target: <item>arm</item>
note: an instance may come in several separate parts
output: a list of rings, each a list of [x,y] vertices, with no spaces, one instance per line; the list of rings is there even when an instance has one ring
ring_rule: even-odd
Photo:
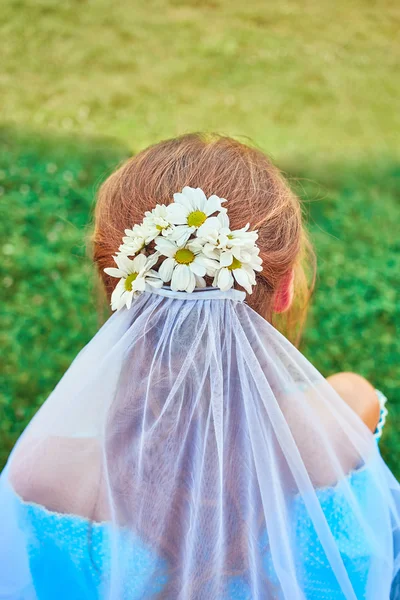
[[[341,372],[328,377],[327,380],[348,405],[354,410],[369,428],[372,432],[376,431],[380,416],[381,407],[378,395],[374,387],[363,377],[357,374],[349,372]]]

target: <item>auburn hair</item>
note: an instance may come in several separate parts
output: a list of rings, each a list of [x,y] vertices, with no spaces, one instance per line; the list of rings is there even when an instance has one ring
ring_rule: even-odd
[[[301,204],[278,169],[262,151],[228,137],[211,134],[194,133],[161,142],[146,149],[128,160],[104,182],[99,191],[94,218],[94,231],[92,237],[93,257],[109,300],[117,281],[104,273],[104,268],[114,266],[112,256],[118,251],[125,230],[142,221],[145,211],[153,209],[157,203],[168,204],[173,200],[173,194],[182,190],[184,186],[200,187],[208,197],[213,194],[226,199],[231,228],[236,229],[250,223],[250,230],[258,229],[258,244],[263,262],[263,271],[257,275],[257,284],[246,300],[255,311],[277,326],[295,343],[299,341],[315,279],[315,262],[313,250],[303,225]],[[274,297],[282,280],[294,269],[294,301],[290,309],[276,319],[273,309]]]

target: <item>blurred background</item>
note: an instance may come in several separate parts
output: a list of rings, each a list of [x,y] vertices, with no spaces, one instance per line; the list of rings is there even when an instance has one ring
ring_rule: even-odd
[[[2,386],[0,401],[0,466],[4,463],[13,443],[84,344],[92,337],[99,325],[95,279],[86,245],[96,191],[102,180],[126,157],[161,139],[196,130],[215,131],[255,142],[283,169],[303,201],[319,264],[317,287],[301,349],[325,375],[342,370],[358,371],[389,397],[389,419],[381,441],[382,454],[399,478],[400,474],[400,374],[399,303],[400,241],[399,45],[400,5],[391,0],[283,0],[273,3],[262,0],[112,0],[2,0],[0,30],[0,264],[3,295],[1,316]]]

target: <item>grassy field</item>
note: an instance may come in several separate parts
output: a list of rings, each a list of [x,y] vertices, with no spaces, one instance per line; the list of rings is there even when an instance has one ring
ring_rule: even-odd
[[[318,287],[302,350],[326,374],[345,369],[356,370],[369,378],[390,397],[390,418],[382,442],[383,454],[398,476],[400,460],[400,402],[398,394],[400,346],[396,332],[399,326],[400,218],[399,198],[400,160],[397,64],[400,58],[397,37],[400,15],[397,3],[386,1],[291,2],[286,0],[272,7],[263,0],[241,3],[231,0],[122,2],[89,1],[4,0],[0,28],[0,176],[1,278],[4,292],[1,343],[4,353],[0,407],[0,464],[4,461],[16,438],[82,346],[97,329],[95,284],[85,246],[96,187],[121,159],[155,141],[191,130],[214,130],[252,140],[271,155],[287,174],[303,199],[319,260]]]

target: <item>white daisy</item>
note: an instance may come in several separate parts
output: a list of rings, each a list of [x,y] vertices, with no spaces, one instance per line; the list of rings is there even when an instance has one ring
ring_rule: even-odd
[[[257,231],[248,231],[249,224],[238,230],[231,230],[228,215],[221,212],[218,216],[209,218],[197,231],[197,236],[204,244],[204,253],[211,258],[216,258],[216,251],[220,251],[219,256],[222,266],[229,266],[234,258],[240,261],[249,262],[258,237]]]
[[[146,211],[143,221],[143,225],[147,228],[148,232],[146,239],[146,244],[153,240],[161,234],[167,236],[172,233],[173,226],[172,222],[169,220],[166,205],[158,205],[151,211]]]
[[[172,233],[172,239],[180,245],[184,245],[188,240],[191,234],[204,224],[213,213],[222,211],[226,213],[226,209],[222,207],[222,203],[227,201],[213,194],[209,199],[200,188],[193,188],[186,186],[181,193],[174,193],[174,202],[167,206],[167,213],[169,221],[177,226]]]
[[[156,250],[161,254],[167,257],[161,264],[158,271],[159,275],[164,282],[170,282],[171,289],[175,291],[186,291],[190,293],[197,287],[205,287],[204,275],[214,276],[219,266],[218,262],[205,256],[202,251],[203,246],[196,240],[180,245],[170,239],[159,237],[156,241]]]
[[[145,291],[146,284],[156,288],[161,288],[163,283],[156,271],[152,270],[159,258],[159,254],[155,253],[148,258],[143,254],[138,255],[132,260],[122,254],[117,255],[113,257],[118,268],[113,267],[103,269],[107,274],[120,280],[116,286],[112,294],[111,301],[112,310],[117,310],[126,305],[128,309],[131,307],[132,301],[139,293]]]
[[[142,251],[148,243],[152,240],[150,232],[148,228],[142,224],[136,224],[130,229],[125,229],[125,235],[122,239],[123,243],[119,248],[119,251],[127,256],[134,256],[138,253]],[[148,242],[148,238],[150,238]]]
[[[224,264],[221,259],[221,268],[216,272],[212,286],[220,288],[222,291],[226,291],[234,286],[235,281],[250,294],[252,293],[252,286],[256,284],[255,271],[262,271],[262,260],[259,256],[259,249],[254,246],[252,251],[248,250],[247,253],[247,261],[239,260],[233,255],[229,264]],[[225,256],[227,257],[227,252]],[[226,263],[226,258],[224,262]]]

